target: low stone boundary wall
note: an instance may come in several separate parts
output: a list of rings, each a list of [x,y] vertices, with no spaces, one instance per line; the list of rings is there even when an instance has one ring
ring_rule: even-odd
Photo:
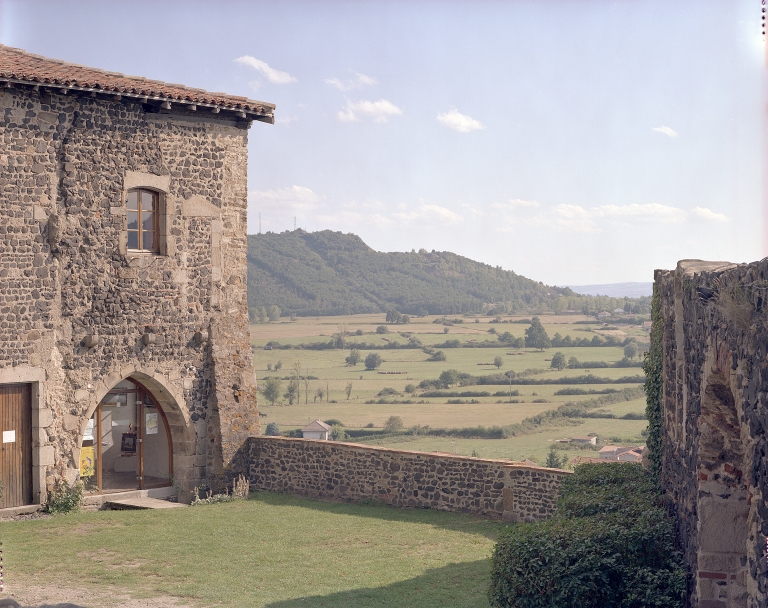
[[[251,486],[258,490],[279,491],[324,499],[354,501],[374,499],[396,507],[417,507],[467,513],[512,521],[526,521],[544,519],[553,515],[561,481],[569,472],[560,470],[513,464],[506,461],[396,450],[349,443],[262,436],[250,439],[247,447],[248,475]]]

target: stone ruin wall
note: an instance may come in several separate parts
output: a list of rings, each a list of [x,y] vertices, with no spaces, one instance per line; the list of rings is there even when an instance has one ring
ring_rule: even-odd
[[[674,271],[656,271],[655,286],[661,302],[663,357],[663,445],[662,482],[673,503],[680,537],[690,575],[689,605],[713,608],[766,606],[766,536],[768,532],[768,333],[768,261],[739,265],[688,260],[680,262]]]
[[[269,491],[284,491],[293,494],[323,499],[344,501],[377,500],[392,506],[424,508],[466,513],[511,521],[528,521],[545,519],[554,515],[561,482],[571,472],[513,464],[505,461],[397,450],[346,443],[264,436],[249,439],[247,477],[253,489]]]
[[[87,420],[103,395],[119,381],[131,374],[154,392],[167,414],[174,440],[174,466],[187,488],[221,470],[250,436],[259,435],[246,298],[247,122],[209,117],[202,120],[190,112],[154,113],[140,103],[5,87],[0,94],[0,382],[35,382],[38,403],[33,415],[34,482],[39,500],[60,476],[73,481],[79,469],[79,447]],[[126,189],[141,186],[155,187],[164,193],[165,256],[127,253],[124,226]],[[140,338],[149,331],[157,336],[156,344],[144,347]],[[85,335],[98,336],[97,346],[85,347]],[[195,342],[197,331],[209,340]]]

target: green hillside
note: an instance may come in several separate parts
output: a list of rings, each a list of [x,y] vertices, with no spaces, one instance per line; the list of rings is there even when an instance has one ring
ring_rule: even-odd
[[[278,306],[284,314],[311,315],[333,315],[383,312],[394,309],[406,314],[458,314],[472,312],[520,313],[557,311],[576,306],[600,307],[601,299],[575,295],[569,288],[550,287],[497,267],[489,266],[449,252],[376,252],[355,235],[325,230],[312,233],[299,230],[248,236],[248,300],[250,308]],[[603,297],[607,305],[639,301]]]

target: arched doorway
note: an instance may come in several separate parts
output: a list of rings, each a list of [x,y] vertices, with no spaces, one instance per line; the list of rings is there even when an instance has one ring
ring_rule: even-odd
[[[94,411],[84,433],[80,457],[80,476],[84,483],[86,490],[95,493],[105,493],[170,486],[173,472],[173,454],[171,433],[166,416],[158,401],[146,387],[132,377],[116,384],[102,399]]]

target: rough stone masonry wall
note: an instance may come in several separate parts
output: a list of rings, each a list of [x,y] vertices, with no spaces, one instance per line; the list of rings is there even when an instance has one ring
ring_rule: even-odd
[[[357,501],[371,498],[396,507],[417,507],[468,513],[513,521],[528,521],[548,518],[554,514],[561,481],[570,472],[551,469],[514,465],[504,461],[405,451],[335,442],[271,437],[259,437],[249,439],[249,460],[248,475],[251,486],[259,490],[280,491],[324,499]]]
[[[250,435],[259,435],[246,300],[247,123],[179,111],[163,114],[136,102],[58,94],[24,88],[5,88],[0,95],[0,382],[36,381],[40,398],[34,415],[35,485],[41,498],[59,476],[73,481],[79,471],[79,449],[87,420],[105,392],[130,374],[154,392],[167,414],[173,435],[176,478],[190,487],[221,472]],[[130,187],[148,186],[161,192],[164,209],[161,219],[164,240],[161,256],[126,251],[125,194]],[[156,343],[145,346],[140,339],[147,332],[157,335]],[[98,343],[90,348],[83,342],[86,335],[98,336]],[[195,341],[197,331],[206,339]]]
[[[661,298],[663,327],[663,438],[662,483],[673,501],[681,540],[690,574],[689,605],[716,608],[765,606],[767,589],[765,544],[768,533],[768,341],[768,261],[740,265],[685,260],[673,271],[656,271],[656,288]]]

